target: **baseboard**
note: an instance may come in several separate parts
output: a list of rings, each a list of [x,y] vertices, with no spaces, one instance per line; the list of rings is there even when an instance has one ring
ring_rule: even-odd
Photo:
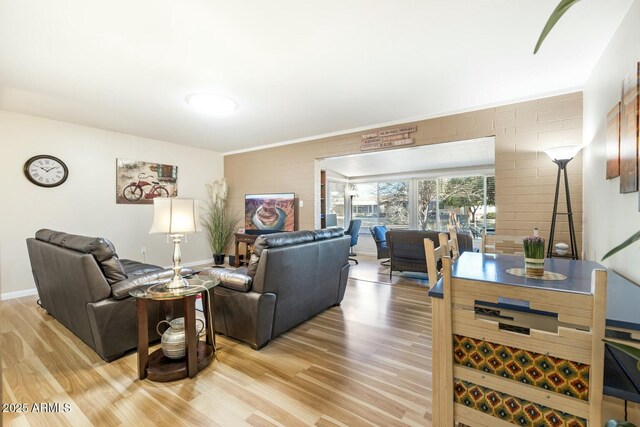
[[[356,256],[360,255],[365,256],[377,257],[377,253],[366,252],[358,251],[356,252]]]
[[[0,300],[7,300],[19,298],[28,296],[37,295],[37,290],[36,288],[32,288],[30,289],[24,290],[4,293],[0,294]]]
[[[185,263],[182,263],[183,266],[189,267],[206,264],[213,264],[214,262],[213,258],[209,259]]]

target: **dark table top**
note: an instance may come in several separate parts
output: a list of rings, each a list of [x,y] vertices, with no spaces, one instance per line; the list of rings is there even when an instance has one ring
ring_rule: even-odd
[[[568,278],[564,280],[552,281],[526,278],[512,275],[505,271],[511,268],[522,268],[525,264],[522,256],[498,254],[487,254],[464,252],[452,267],[452,277],[466,280],[491,282],[505,285],[547,289],[560,292],[570,292],[584,294],[591,292],[591,274],[594,269],[607,269],[597,262],[556,258],[545,259],[545,270],[563,274]],[[606,323],[609,328],[621,328],[640,331],[640,312],[638,303],[640,299],[640,286],[608,269],[607,285],[607,318]],[[629,367],[634,365],[627,356],[607,347],[605,378],[605,394],[640,403],[640,372]],[[429,297],[443,298],[442,280],[429,290]],[[513,310],[532,311],[525,307],[505,303],[498,306]]]
[[[461,279],[481,281],[503,284],[507,286],[517,286],[548,289],[560,292],[569,292],[587,294],[591,292],[591,274],[594,269],[607,269],[603,266],[593,261],[578,261],[569,259],[555,258],[545,259],[545,270],[564,274],[568,279],[555,281],[525,278],[513,275],[505,271],[511,268],[522,268],[525,264],[522,256],[498,254],[485,254],[470,252],[464,252],[452,268],[452,277]],[[640,311],[637,306],[640,299],[640,287],[609,269],[608,273],[607,302],[607,326],[631,329],[640,331]],[[443,296],[442,284],[440,280],[429,292],[429,296],[440,298]],[[511,310],[519,307],[509,306]]]

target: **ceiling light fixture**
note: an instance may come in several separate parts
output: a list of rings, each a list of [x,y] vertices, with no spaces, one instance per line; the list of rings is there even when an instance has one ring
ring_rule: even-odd
[[[235,111],[238,107],[237,102],[230,98],[221,95],[206,93],[195,93],[186,97],[186,102],[195,109],[203,113],[217,115],[229,114]]]

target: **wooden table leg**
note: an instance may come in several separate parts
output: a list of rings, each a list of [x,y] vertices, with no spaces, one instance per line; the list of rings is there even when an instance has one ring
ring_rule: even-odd
[[[137,348],[138,358],[138,373],[139,379],[144,379],[147,375],[148,357],[149,359],[148,348],[149,343],[148,332],[148,321],[147,300],[143,298],[137,298],[137,304],[138,344]]]
[[[234,267],[238,268],[240,266],[239,249],[239,245],[240,243],[236,237],[235,242],[235,252]]]
[[[197,374],[197,345],[198,337],[195,324],[195,305],[196,295],[183,297],[184,304],[185,334],[188,376],[191,378]]]
[[[202,292],[203,312],[205,319],[206,343],[214,347],[214,352],[218,349],[216,348],[215,333],[215,293],[213,288],[206,292]],[[211,323],[209,323],[209,319],[211,319]],[[210,302],[208,297],[208,296],[210,296]]]

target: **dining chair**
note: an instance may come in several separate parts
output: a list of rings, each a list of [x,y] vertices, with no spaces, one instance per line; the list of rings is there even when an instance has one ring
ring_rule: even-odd
[[[354,246],[356,246],[358,242],[359,235],[359,231],[361,226],[361,219],[352,219],[350,222],[348,227],[344,234],[351,237],[349,258],[347,259],[350,261],[354,261],[357,266],[359,264],[358,259],[354,258],[356,255],[353,251]]]
[[[377,259],[382,259],[379,265],[386,266],[390,266],[390,250],[387,244],[386,237],[386,232],[388,231],[386,225],[378,225],[369,227],[369,230],[376,245]]]
[[[450,250],[448,244],[448,236],[444,233],[439,233],[439,246],[435,248],[435,244],[433,240],[429,238],[424,238],[424,246],[429,286],[432,287],[437,283],[441,276],[440,271],[442,264],[442,258],[449,256]]]
[[[481,253],[488,253],[509,254],[524,255],[523,246],[523,236],[487,234],[483,229],[482,234]]]
[[[607,274],[605,270],[593,270],[591,278],[591,293],[571,294],[551,289],[509,286],[494,282],[474,281],[472,287],[467,280],[452,277],[452,262],[446,255],[442,260],[442,298],[432,304],[433,351],[432,355],[433,419],[434,425],[449,426],[460,424],[482,427],[534,426],[547,425],[586,427],[603,425],[601,409],[604,373],[604,344]],[[517,322],[501,313],[500,299],[525,302],[534,309],[529,318]],[[556,316],[557,331],[551,332],[537,328],[536,316]],[[494,304],[493,314],[477,310],[478,303]]]
[[[453,263],[458,258],[460,254],[458,238],[457,232],[455,227],[449,226],[448,228],[449,236],[443,233],[440,236],[440,244],[446,243],[447,248],[448,247]]]

